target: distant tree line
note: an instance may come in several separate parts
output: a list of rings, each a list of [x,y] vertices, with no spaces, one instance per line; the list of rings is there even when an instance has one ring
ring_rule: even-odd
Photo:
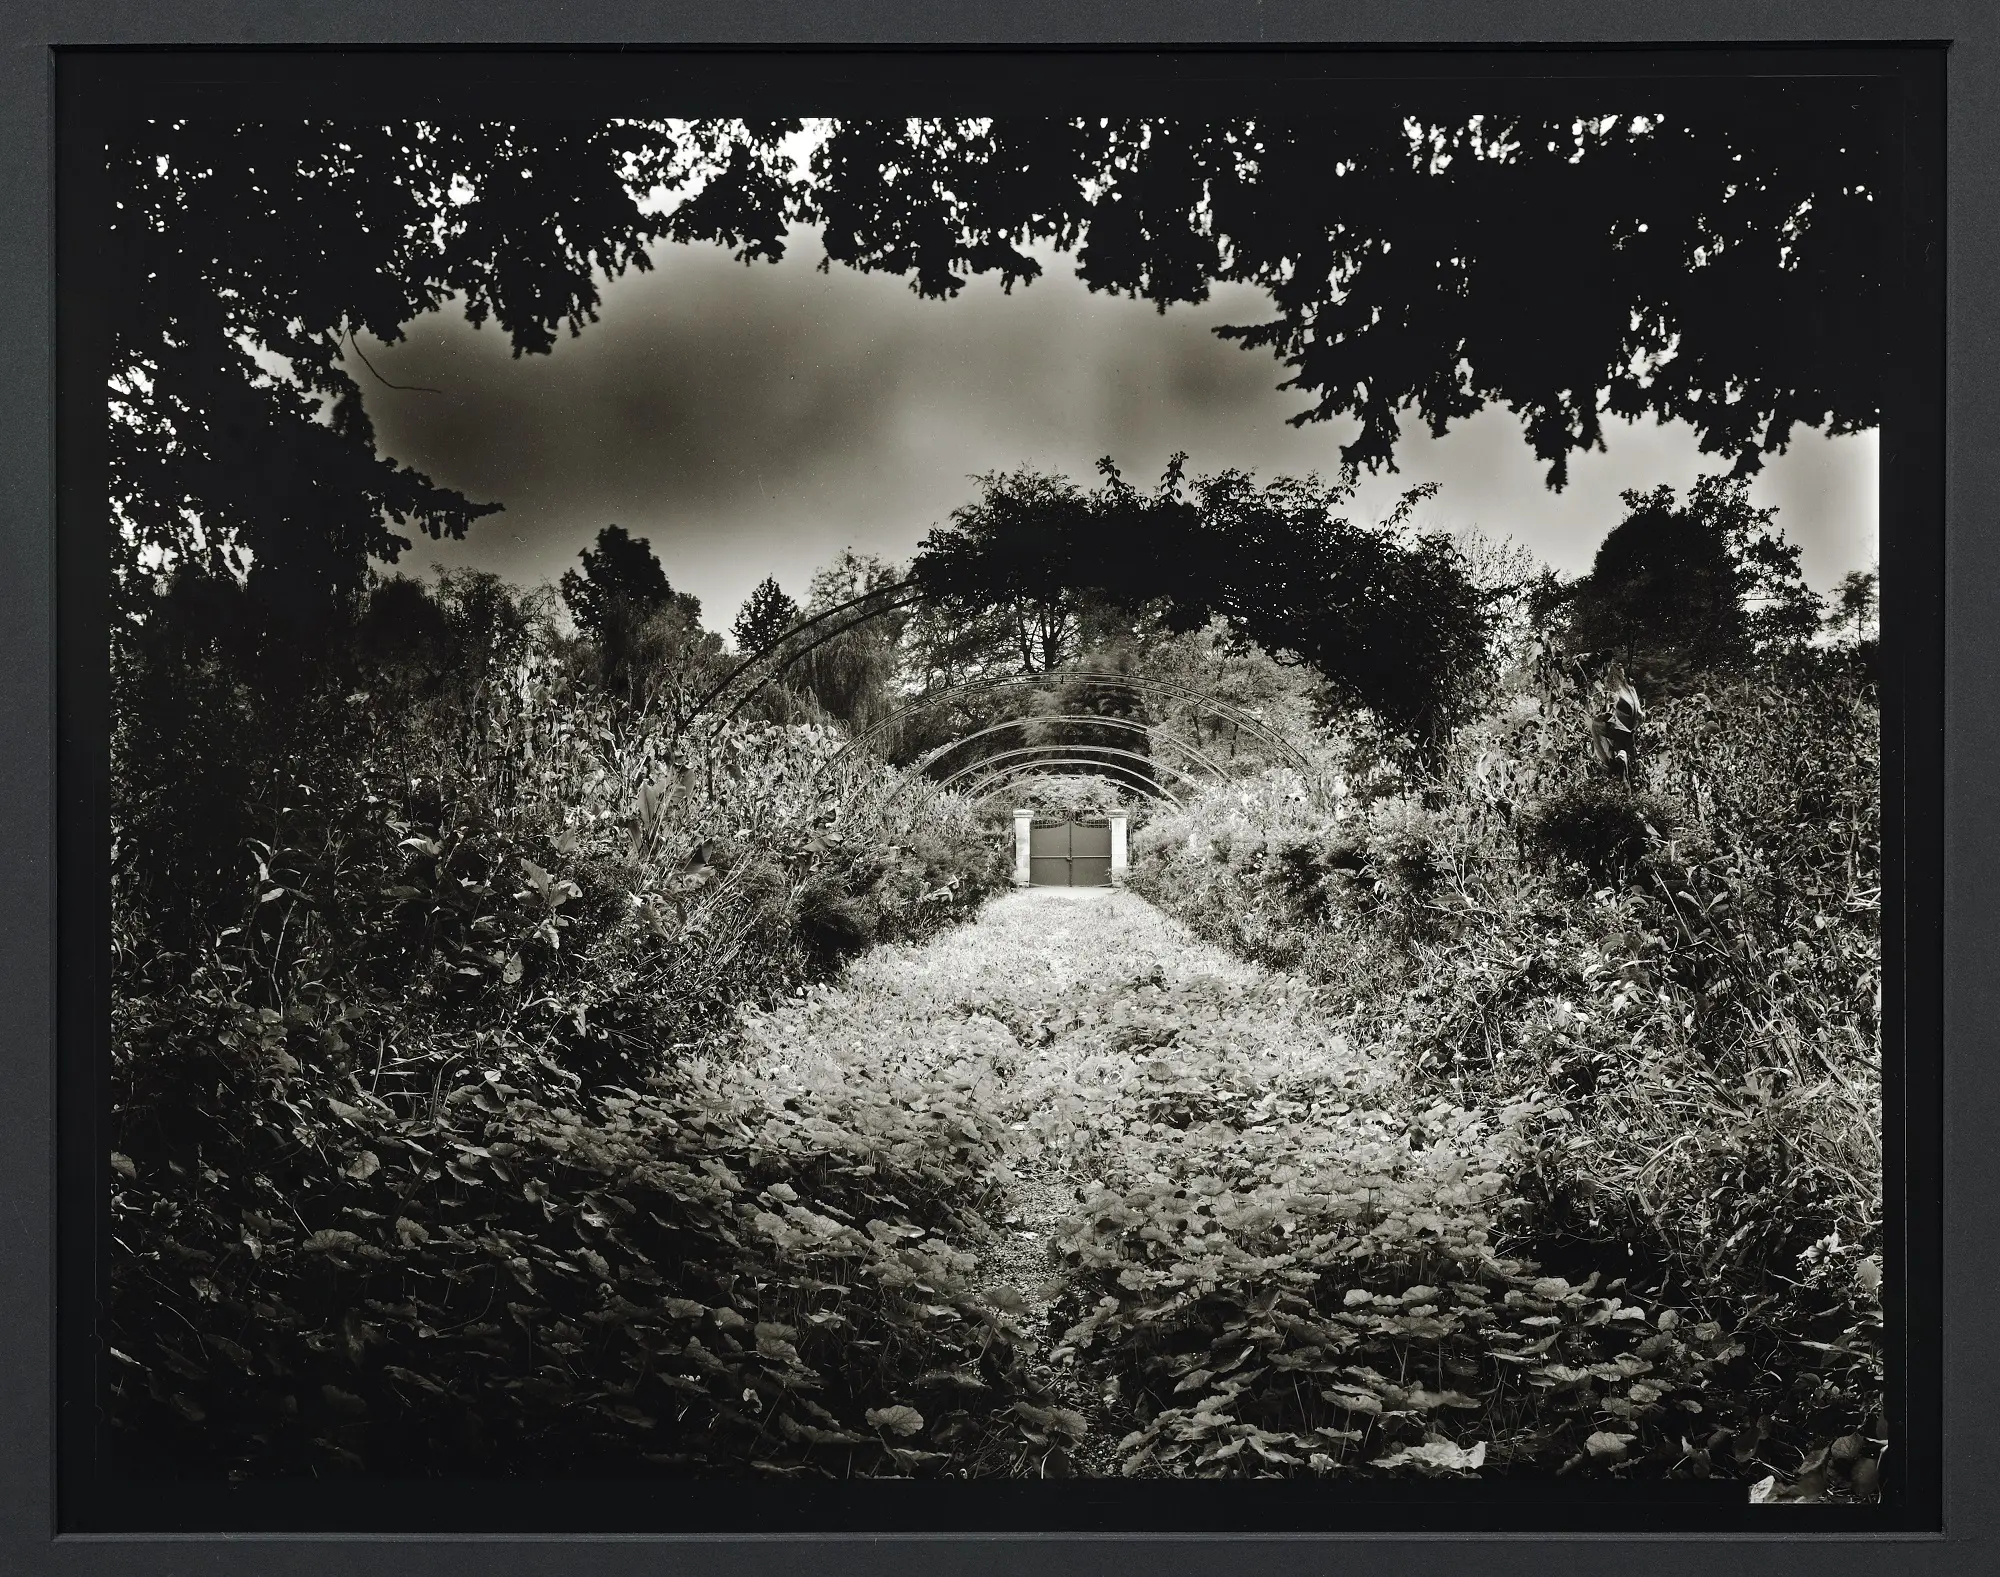
[[[803,607],[769,576],[750,593],[730,627],[738,654],[775,651],[757,713],[779,721],[825,720],[861,732],[912,697],[978,681],[1130,663],[1198,632],[1211,632],[1235,650],[1304,669],[1320,718],[1365,712],[1415,760],[1431,759],[1492,692],[1500,626],[1515,607],[1582,673],[1614,663],[1649,694],[1674,694],[1816,638],[1827,623],[1860,639],[1873,619],[1873,572],[1850,574],[1827,609],[1806,585],[1772,510],[1753,507],[1742,479],[1705,475],[1681,499],[1667,486],[1624,494],[1626,516],[1607,533],[1589,573],[1567,583],[1520,554],[1493,574],[1472,563],[1463,541],[1410,523],[1434,487],[1412,488],[1386,522],[1358,525],[1345,514],[1351,488],[1284,477],[1262,485],[1236,470],[1191,478],[1177,455],[1153,490],[1135,489],[1107,459],[1094,488],[1030,469],[978,477],[978,494],[925,539],[907,571],[847,548],[814,575]],[[561,593],[607,687],[642,706],[670,689],[678,702],[727,669],[720,638],[701,629],[699,600],[674,591],[648,543],[610,525],[561,582]],[[785,645],[787,633],[866,592],[907,582],[921,595],[917,604],[851,623],[817,645]]]

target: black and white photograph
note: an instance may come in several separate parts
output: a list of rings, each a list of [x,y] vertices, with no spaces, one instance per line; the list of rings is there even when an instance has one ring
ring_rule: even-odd
[[[1900,1466],[1886,1331],[1882,525],[1885,292],[1904,178],[1893,95],[1832,67],[1820,73],[1430,80],[1048,105],[1002,93],[985,113],[776,113],[766,92],[732,116],[443,112],[113,116],[82,212],[100,227],[108,693],[108,986],[92,1408],[109,1470],[156,1486],[559,1481],[1315,1481],[1323,1498],[1876,1508]]]

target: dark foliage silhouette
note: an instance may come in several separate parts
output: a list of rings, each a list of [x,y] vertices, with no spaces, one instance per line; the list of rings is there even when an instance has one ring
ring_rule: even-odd
[[[1262,487],[1235,470],[1189,481],[1178,456],[1154,492],[1142,494],[1103,461],[1104,481],[1088,493],[1064,478],[1021,473],[983,478],[983,495],[924,540],[912,573],[931,599],[967,620],[1016,609],[1023,672],[1056,665],[1067,658],[1090,602],[1132,609],[1155,607],[1167,627],[1188,632],[1221,617],[1235,635],[1283,661],[1308,664],[1326,681],[1328,703],[1337,709],[1366,708],[1421,751],[1433,748],[1474,703],[1483,680],[1493,609],[1447,538],[1406,530],[1408,509],[1426,493],[1416,489],[1383,528],[1358,527],[1338,513],[1349,493],[1313,480],[1280,479]]]
[[[1495,402],[1516,412],[1554,487],[1565,484],[1569,454],[1601,445],[1604,414],[1682,419],[1740,471],[1752,471],[1802,424],[1846,433],[1875,423],[1882,172],[1879,111],[1860,86],[1832,81],[1764,85],[1755,99],[1704,98],[1697,111],[1491,113],[1424,120],[1392,112],[1195,123],[1144,119],[845,122],[815,155],[813,197],[833,261],[906,274],[922,295],[951,296],[972,276],[995,273],[1007,287],[1039,277],[1035,242],[1071,251],[1088,286],[1168,305],[1205,300],[1214,285],[1246,282],[1271,292],[1273,317],[1221,333],[1280,355],[1310,402],[1295,420],[1359,417],[1362,431],[1341,452],[1349,469],[1391,466],[1402,412],[1412,410],[1433,434]]]
[[[1570,592],[1566,638],[1571,654],[1594,660],[1613,658],[1623,662],[1644,687],[1675,691],[1707,674],[1740,671],[1756,651],[1788,648],[1809,637],[1819,625],[1819,608],[1798,570],[1798,547],[1785,542],[1774,525],[1775,511],[1751,507],[1743,483],[1712,475],[1698,480],[1682,504],[1670,487],[1624,493],[1628,514],[1599,547],[1591,572]]]
[[[1167,305],[1203,300],[1216,284],[1250,283],[1271,293],[1273,317],[1222,332],[1281,357],[1309,402],[1297,419],[1360,418],[1342,458],[1349,470],[1390,466],[1404,411],[1436,432],[1496,401],[1515,412],[1557,487],[1572,452],[1600,445],[1604,415],[1680,418],[1743,472],[1805,425],[1847,432],[1875,422],[1881,159],[1878,113],[1861,86],[1833,80],[1768,84],[1749,97],[1613,115],[1514,112],[1425,120],[1384,112],[1236,122],[1143,119],[835,122],[801,176],[778,153],[793,123],[144,123],[111,147],[114,498],[128,537],[124,582],[136,592],[158,555],[212,574],[248,573],[256,609],[274,629],[306,625],[358,590],[369,558],[393,562],[414,532],[457,538],[494,509],[377,454],[361,393],[374,378],[354,335],[396,341],[410,320],[455,298],[474,323],[494,322],[519,354],[545,352],[596,315],[600,276],[648,266],[646,247],[661,240],[722,242],[747,261],[780,257],[790,223],[818,223],[831,262],[905,274],[920,294],[949,297],[979,273],[1022,284],[1040,275],[1035,244],[1071,249],[1086,285]],[[683,199],[663,211],[641,200],[662,187]]]
[[[768,576],[756,586],[739,611],[731,627],[731,633],[739,651],[746,653],[758,651],[777,641],[800,618],[800,609],[772,577]]]
[[[562,597],[579,629],[594,639],[602,639],[618,605],[641,619],[668,605],[678,605],[692,619],[699,619],[700,601],[689,594],[674,592],[648,539],[631,537],[624,527],[615,524],[604,527],[597,536],[595,548],[582,550],[583,571],[566,571],[559,581]]]
[[[112,487],[126,540],[121,579],[130,598],[146,589],[144,567],[160,560],[215,576],[246,575],[259,621],[275,633],[309,631],[359,594],[370,558],[394,563],[414,532],[453,539],[496,510],[379,455],[361,394],[369,371],[354,335],[395,342],[412,319],[455,298],[474,324],[494,323],[519,354],[548,352],[565,325],[573,335],[596,316],[600,276],[649,266],[645,248],[659,239],[723,241],[747,257],[775,255],[793,190],[774,153],[789,124],[603,125],[404,121],[388,126],[317,122],[241,124],[191,120],[132,126],[110,145],[110,279],[103,299],[112,335]],[[666,216],[639,206],[649,190],[694,182],[701,193]]]

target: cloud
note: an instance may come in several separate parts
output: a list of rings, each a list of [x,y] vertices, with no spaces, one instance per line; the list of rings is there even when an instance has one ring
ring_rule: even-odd
[[[441,395],[389,391],[357,367],[384,451],[475,497],[507,506],[462,544],[422,545],[403,564],[475,564],[527,585],[555,578],[610,521],[652,541],[676,586],[702,597],[707,623],[724,627],[751,586],[770,573],[797,595],[815,568],[846,544],[899,559],[973,492],[972,474],[1030,464],[1087,479],[1098,456],[1110,454],[1134,480],[1151,480],[1175,450],[1188,450],[1196,471],[1235,466],[1263,475],[1335,472],[1348,423],[1287,425],[1302,403],[1274,358],[1217,340],[1211,329],[1264,315],[1259,292],[1226,286],[1209,302],[1160,314],[1143,302],[1088,293],[1062,257],[1048,257],[1044,278],[1011,294],[977,280],[952,302],[921,301],[896,277],[819,270],[817,241],[800,233],[782,264],[744,267],[718,248],[662,246],[653,269],[608,283],[599,321],[546,357],[513,357],[500,333],[473,330],[452,306],[412,324],[402,344],[365,349],[386,380],[439,387]],[[1355,512],[1379,517],[1413,481],[1444,484],[1424,518],[1517,538],[1563,570],[1580,571],[1618,517],[1621,488],[1691,482],[1706,464],[1685,429],[1612,426],[1608,452],[1578,458],[1565,494],[1550,494],[1509,413],[1491,408],[1437,442],[1418,431],[1398,451],[1403,474],[1366,480]],[[1807,576],[1821,587],[1875,556],[1875,450],[1872,436],[1834,441],[1808,433],[1755,486],[1806,551]]]

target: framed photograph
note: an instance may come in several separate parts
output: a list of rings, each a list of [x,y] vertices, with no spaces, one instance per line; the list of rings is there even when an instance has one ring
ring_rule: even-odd
[[[348,1569],[648,1570],[1146,1568],[1352,1560],[1510,1570],[1588,1554],[1665,1572],[1702,1562],[1953,1572],[1991,1560],[1975,1341],[1994,1275],[1971,1213],[1994,1183],[1978,1032],[1990,829],[1971,812],[1993,725],[1946,694],[1992,661],[1975,413],[1991,395],[1980,302],[1993,24],[1925,5],[1833,7],[1815,37],[1778,9],[1580,12],[1434,6],[1393,19],[1222,6],[1176,24],[1106,8],[1065,18],[595,16],[561,41],[524,11],[271,26],[253,6],[15,37],[16,141],[23,288],[10,446],[9,795],[24,841],[8,992],[11,1373],[9,1569]]]

